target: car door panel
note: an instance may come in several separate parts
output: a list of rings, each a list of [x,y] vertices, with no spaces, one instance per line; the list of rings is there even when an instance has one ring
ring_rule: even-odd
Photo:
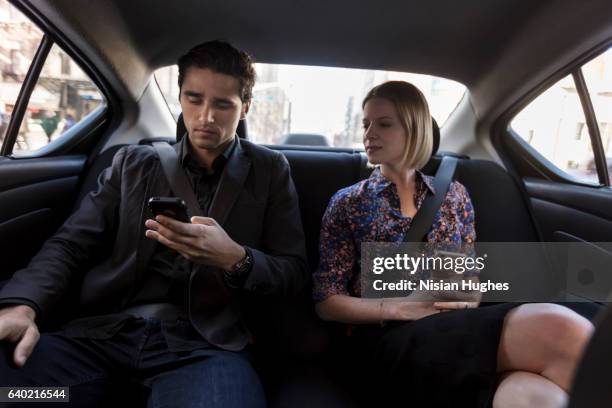
[[[556,271],[563,274],[563,284],[569,299],[573,299],[580,308],[589,307],[584,301],[602,302],[612,287],[612,274],[609,269],[612,256],[608,243],[612,237],[612,193],[605,188],[576,185],[532,178],[524,178],[525,190],[529,197],[534,218],[542,235],[542,239],[547,242],[569,243],[565,249],[557,247],[553,244],[549,245],[550,258]],[[580,245],[571,246],[571,242]],[[572,258],[573,262],[567,259]]]
[[[59,226],[71,211],[78,192],[80,177],[84,169],[87,157],[83,156],[64,156],[52,158],[36,159],[5,160],[0,163],[0,245],[4,258],[0,276],[0,280],[7,279],[17,269],[26,265],[30,258],[36,253],[43,243]]]
[[[531,201],[534,216],[542,234],[543,241],[556,242],[558,237],[555,233],[560,232],[569,234],[588,242],[606,242],[612,239],[612,192],[602,188],[598,189],[591,187],[566,184],[528,178],[524,180],[526,189]]]

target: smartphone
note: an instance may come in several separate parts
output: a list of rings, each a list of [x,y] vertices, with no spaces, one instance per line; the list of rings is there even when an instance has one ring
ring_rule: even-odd
[[[148,208],[154,216],[163,215],[185,223],[190,223],[190,219],[185,201],[179,198],[173,197],[151,197],[148,202]]]

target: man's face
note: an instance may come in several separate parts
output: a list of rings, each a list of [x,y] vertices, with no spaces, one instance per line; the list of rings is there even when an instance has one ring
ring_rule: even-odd
[[[234,137],[239,120],[245,117],[249,107],[249,103],[243,103],[239,94],[239,80],[232,76],[216,72],[207,68],[190,67],[187,71],[181,88],[180,99],[184,121],[189,135],[189,139],[193,148],[213,151],[222,147]]]

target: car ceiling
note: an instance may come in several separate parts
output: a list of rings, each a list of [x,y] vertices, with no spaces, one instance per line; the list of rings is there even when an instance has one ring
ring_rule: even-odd
[[[480,118],[503,109],[539,83],[580,56],[587,50],[612,38],[612,10],[609,0],[537,0],[429,0],[350,1],[346,0],[295,2],[283,0],[256,1],[236,0],[212,1],[190,0],[175,1],[153,0],[107,1],[32,0],[20,2],[35,13],[44,16],[45,23],[55,27],[107,78],[120,97],[136,99],[141,95],[154,68],[172,64],[193,45],[211,39],[224,39],[249,52],[260,62],[367,68],[425,73],[453,79],[469,87],[473,107]]]

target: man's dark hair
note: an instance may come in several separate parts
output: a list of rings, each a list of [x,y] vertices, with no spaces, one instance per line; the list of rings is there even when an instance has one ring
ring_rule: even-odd
[[[179,72],[178,79],[179,88],[181,88],[187,71],[190,67],[207,68],[216,72],[232,76],[239,80],[239,94],[242,101],[247,102],[251,100],[252,96],[252,89],[254,85],[256,75],[252,59],[246,52],[238,50],[226,42],[216,40],[203,43],[194,47],[185,54],[179,58],[178,63]]]

